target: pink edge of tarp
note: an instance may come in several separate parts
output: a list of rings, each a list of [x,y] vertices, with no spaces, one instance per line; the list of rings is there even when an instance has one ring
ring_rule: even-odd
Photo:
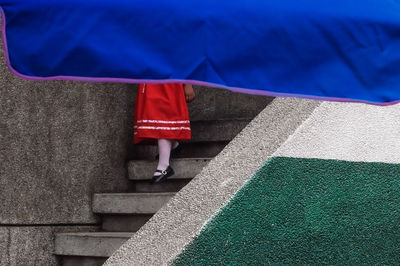
[[[400,100],[391,102],[379,103],[359,100],[340,98],[316,96],[296,94],[272,92],[261,90],[257,90],[231,87],[202,81],[192,80],[180,80],[176,79],[158,80],[137,79],[119,78],[93,77],[63,76],[42,77],[28,76],[20,73],[11,66],[7,43],[6,30],[6,18],[5,13],[2,7],[0,7],[0,11],[2,18],[2,35],[4,47],[4,52],[7,66],[12,73],[18,77],[28,80],[37,81],[62,80],[86,82],[102,82],[125,83],[136,83],[134,84],[143,83],[187,83],[195,85],[213,87],[226,89],[235,92],[256,95],[279,97],[290,97],[301,98],[324,101],[346,102],[357,103],[362,103],[381,106],[388,106],[400,103]]]

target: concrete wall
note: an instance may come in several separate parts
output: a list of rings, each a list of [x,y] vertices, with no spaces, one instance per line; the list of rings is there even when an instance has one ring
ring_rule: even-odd
[[[47,83],[26,82],[10,76],[2,65],[0,92],[1,111],[0,115],[1,131],[0,157],[1,163],[0,195],[1,201],[0,222],[7,224],[24,224],[91,223],[96,222],[89,207],[90,196],[93,191],[112,191],[126,188],[126,183],[124,163],[126,143],[130,140],[129,132],[131,116],[131,104],[134,90],[128,87],[112,85],[63,83],[59,82]]]
[[[53,237],[55,232],[76,231],[95,229],[98,219],[91,213],[91,197],[93,192],[123,191],[128,188],[125,165],[126,151],[132,137],[132,113],[135,91],[135,85],[117,84],[76,83],[59,81],[51,82],[35,82],[22,80],[12,75],[6,67],[2,46],[0,52],[0,265],[53,265],[58,262],[51,254],[53,250]]]
[[[270,97],[235,93],[222,89],[195,86],[196,99],[188,105],[190,117],[190,121],[211,120],[230,120],[228,119],[237,120],[251,120],[261,112],[274,98]]]
[[[53,237],[57,232],[93,231],[98,227],[88,226],[76,226],[72,225],[68,226],[24,226],[18,225],[20,226],[0,226],[0,266],[22,266],[29,265],[42,266],[59,265],[59,260],[51,254],[54,248],[54,241]]]

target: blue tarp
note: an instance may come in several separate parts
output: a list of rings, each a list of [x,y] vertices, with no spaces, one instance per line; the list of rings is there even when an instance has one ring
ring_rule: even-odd
[[[65,79],[128,82],[165,82],[184,81],[227,88],[238,91],[271,95],[286,95],[343,100],[354,100],[387,104],[400,100],[400,1],[396,0],[143,0],[0,0],[0,5],[5,15],[6,56],[12,70],[19,76],[36,79]]]

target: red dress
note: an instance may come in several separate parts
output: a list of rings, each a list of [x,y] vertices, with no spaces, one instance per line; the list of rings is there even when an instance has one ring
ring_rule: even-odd
[[[183,84],[169,83],[165,84],[140,84],[137,95],[135,112],[134,129],[134,143],[154,143],[156,139],[186,140],[191,138],[191,131],[188,110],[184,93]]]

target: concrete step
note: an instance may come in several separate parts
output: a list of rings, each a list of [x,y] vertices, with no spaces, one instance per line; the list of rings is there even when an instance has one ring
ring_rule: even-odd
[[[103,214],[125,215],[144,214],[154,214],[176,194],[174,193],[104,193],[102,194],[94,194],[93,199],[92,208],[94,213]]]
[[[208,158],[182,158],[180,159],[175,159],[171,160],[171,166],[174,170],[175,174],[168,179],[189,179],[195,177],[208,163],[212,159]],[[139,160],[134,161],[130,161],[128,164],[128,175],[130,180],[151,180],[153,174],[156,169],[157,165],[157,161]]]
[[[176,158],[212,158],[218,155],[229,142],[227,141],[222,141],[218,142],[181,142],[182,148],[179,154],[174,157]],[[133,143],[129,149],[129,153],[127,156],[128,160],[154,160],[158,153],[158,149],[156,145],[133,145]]]
[[[64,266],[102,266],[105,262],[108,259],[105,257],[93,257],[73,256],[62,256],[62,261],[61,265]]]
[[[81,233],[64,233],[56,234],[55,245],[55,254],[65,256],[109,257],[116,250],[134,234],[131,232],[85,232]]]
[[[153,215],[154,214],[147,214],[137,215],[139,214],[131,215],[108,215],[104,214],[100,217],[102,217],[102,229],[103,231],[114,232],[135,232],[139,230]]]
[[[188,104],[190,117],[192,121],[205,120],[214,120],[227,119],[246,118],[251,119],[254,117],[270,103],[274,99],[271,97],[236,93],[223,89],[202,87],[200,86],[194,86],[196,97],[194,101]]]
[[[191,122],[192,136],[191,142],[208,142],[229,141],[233,139],[241,130],[247,126],[252,119],[236,119],[234,120],[219,120],[201,121],[197,121]]]
[[[148,180],[138,180],[133,182],[134,190],[137,193],[150,193],[171,192],[177,192],[179,191],[191,181],[193,179],[168,179],[168,180],[160,184],[153,184]]]
[[[192,135],[192,139],[185,142],[185,148],[187,145],[189,149],[186,149],[186,155],[182,157],[214,157],[223,149],[225,145],[235,137],[252,119],[236,119],[234,120],[221,120],[199,121],[195,121],[191,122]],[[128,152],[128,159],[153,159],[157,153],[157,146],[141,145],[134,145],[133,143],[129,143]]]

